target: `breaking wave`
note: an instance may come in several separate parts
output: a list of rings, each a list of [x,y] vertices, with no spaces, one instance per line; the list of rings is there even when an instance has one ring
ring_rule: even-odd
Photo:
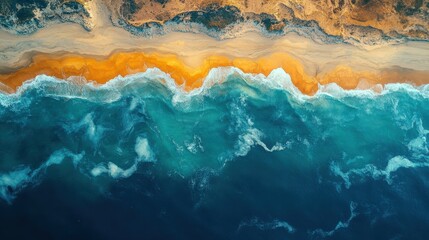
[[[305,96],[292,83],[289,75],[281,69],[274,70],[269,76],[246,74],[235,68],[217,68],[211,70],[202,87],[188,92],[174,82],[168,74],[155,68],[125,78],[120,76],[103,85],[84,81],[76,78],[65,81],[42,75],[26,83],[13,94],[0,93],[0,198],[11,208],[27,209],[23,204],[30,199],[45,199],[44,188],[75,185],[82,189],[73,193],[73,198],[92,199],[96,202],[114,198],[135,206],[134,199],[148,203],[137,218],[149,221],[143,212],[157,211],[160,220],[169,215],[173,224],[189,229],[179,221],[185,216],[194,225],[208,214],[207,224],[200,225],[202,232],[213,233],[216,238],[241,237],[245,239],[278,238],[285,234],[292,239],[307,239],[317,237],[342,238],[364,226],[371,226],[368,235],[388,225],[395,234],[414,234],[413,225],[406,229],[397,227],[400,217],[414,217],[429,227],[429,207],[414,186],[426,189],[428,181],[429,86],[416,87],[406,84],[390,84],[367,90],[344,90],[334,84],[319,87],[319,91],[313,96]],[[418,205],[419,212],[413,210],[403,211],[399,206]],[[335,207],[350,205],[350,212]],[[184,210],[180,211],[169,208],[168,203]],[[174,234],[167,231],[162,237],[171,238]],[[382,215],[388,210],[398,215]],[[355,212],[356,205],[360,208],[359,215]],[[409,196],[416,200],[411,205]]]

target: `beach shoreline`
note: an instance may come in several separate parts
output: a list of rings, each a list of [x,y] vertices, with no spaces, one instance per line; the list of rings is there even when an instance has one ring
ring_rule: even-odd
[[[106,82],[119,75],[126,75],[144,71],[149,67],[156,67],[172,75],[179,85],[185,83],[188,90],[200,86],[210,69],[225,66],[236,67],[247,73],[263,74],[267,75],[276,68],[282,68],[291,76],[293,83],[305,94],[315,94],[319,84],[328,84],[334,82],[345,89],[354,89],[359,86],[369,88],[377,84],[394,83],[407,83],[418,85],[429,84],[429,43],[424,41],[411,41],[406,43],[360,47],[345,43],[319,43],[295,33],[289,33],[283,36],[269,38],[261,33],[252,31],[244,32],[235,38],[219,40],[201,33],[171,32],[165,35],[155,35],[150,38],[133,35],[122,28],[113,26],[106,15],[100,11],[93,11],[95,24],[91,31],[87,31],[78,24],[64,23],[48,26],[31,35],[16,35],[0,30],[0,82],[15,90],[25,81],[31,79],[40,74],[44,74],[64,79],[73,76],[83,76],[88,81]],[[122,69],[132,60],[134,65],[129,72]],[[105,76],[93,77],[104,74],[108,69],[110,73]],[[117,65],[108,65],[120,60],[121,64]],[[51,62],[51,67],[42,62]],[[85,75],[85,71],[91,72]]]

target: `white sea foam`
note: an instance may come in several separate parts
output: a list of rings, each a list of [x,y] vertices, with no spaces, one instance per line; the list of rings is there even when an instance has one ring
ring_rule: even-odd
[[[274,89],[282,89],[288,92],[297,99],[302,101],[317,98],[321,96],[328,95],[338,98],[351,97],[372,98],[393,92],[405,92],[413,96],[429,98],[429,86],[425,85],[417,87],[403,83],[387,84],[383,86],[377,85],[369,89],[362,90],[358,89],[354,90],[345,90],[335,83],[331,83],[326,85],[319,85],[319,89],[314,96],[309,96],[301,93],[292,82],[290,76],[281,68],[274,69],[267,77],[261,74],[253,74],[245,73],[239,69],[234,67],[218,67],[210,70],[201,87],[192,90],[188,92],[184,90],[184,86],[176,84],[169,74],[164,72],[157,68],[150,68],[143,72],[130,75],[125,77],[119,76],[109,81],[105,84],[100,84],[92,82],[86,82],[80,78],[76,81],[73,77],[65,81],[52,77],[44,75],[39,75],[34,78],[27,81],[19,88],[16,93],[10,94],[0,93],[0,104],[7,107],[11,102],[19,100],[18,96],[31,89],[43,89],[46,95],[56,96],[70,98],[81,98],[95,101],[112,102],[118,100],[121,96],[121,92],[127,85],[138,82],[144,83],[153,82],[159,82],[165,85],[173,94],[173,104],[182,103],[188,101],[194,96],[204,94],[214,85],[221,84],[227,80],[229,76],[235,75],[239,77],[244,81],[252,85],[259,85]]]
[[[244,109],[246,105],[246,98],[242,95],[238,103],[233,103],[231,106],[231,113],[235,120],[234,122],[235,126],[234,126],[240,133],[235,148],[234,156],[246,156],[253,147],[258,145],[268,152],[282,151],[289,147],[290,143],[288,142],[284,144],[277,142],[270,148],[266,143],[261,140],[264,136],[263,132],[256,128],[252,120],[246,113]]]
[[[333,174],[343,179],[346,188],[350,188],[352,184],[352,179],[357,178],[361,181],[363,177],[370,177],[374,179],[384,179],[388,184],[392,184],[392,174],[402,168],[410,168],[429,167],[429,162],[413,162],[406,158],[402,156],[397,156],[390,159],[386,165],[385,169],[378,169],[375,165],[371,164],[367,164],[362,168],[356,169],[352,169],[345,172],[341,170],[340,166],[336,163],[332,163],[330,167]]]
[[[258,145],[268,152],[281,151],[287,149],[288,145],[286,144],[276,143],[270,148],[260,139],[263,137],[263,133],[259,130],[255,128],[249,128],[244,134],[240,135],[238,140],[237,147],[237,151],[234,153],[238,156],[246,156],[253,146]]]
[[[137,152],[138,158],[139,160],[144,161],[153,161],[152,152],[147,139],[143,137],[138,137],[136,140],[135,149],[136,154]]]
[[[200,137],[196,135],[195,134],[192,141],[185,141],[185,146],[188,151],[193,154],[195,154],[199,152],[204,152],[204,148],[202,144],[202,141]]]
[[[95,145],[99,143],[103,136],[105,129],[102,125],[97,125],[94,121],[94,113],[87,113],[82,119],[82,120],[75,124],[66,124],[63,126],[66,131],[74,133],[82,129],[85,131],[85,134],[88,139]]]
[[[251,218],[253,219],[242,221],[237,228],[237,232],[240,232],[243,228],[254,227],[260,230],[266,231],[267,230],[284,229],[289,233],[293,233],[297,230],[294,227],[287,222],[282,220],[275,219],[271,221],[261,221],[258,217]]]
[[[6,202],[11,203],[15,198],[17,193],[29,185],[36,183],[39,177],[44,174],[45,170],[49,167],[53,165],[58,165],[62,163],[66,158],[70,158],[75,166],[76,167],[82,159],[85,153],[75,154],[64,148],[52,153],[48,160],[41,165],[37,168],[33,170],[29,167],[23,167],[19,169],[9,172],[0,174],[0,198],[4,199]]]
[[[94,143],[98,142],[101,137],[102,131],[102,130],[95,125],[94,120],[94,115],[91,113],[89,113],[83,118],[79,124],[79,127],[83,127],[86,128],[86,133],[89,139],[93,141]]]
[[[118,166],[114,163],[112,162],[108,162],[107,165],[104,163],[98,165],[91,170],[91,172],[92,176],[96,177],[104,173],[106,173],[113,178],[127,178],[133,175],[137,170],[137,166],[138,166],[137,162],[133,162],[135,163],[127,169],[123,169]]]
[[[426,135],[428,135],[429,134],[429,130],[424,129],[423,124],[421,119],[418,119],[415,123],[417,129],[418,135],[418,136],[410,141],[407,146],[413,156],[418,157],[423,157],[428,155],[429,153],[428,145]]]
[[[111,177],[116,179],[119,178],[127,178],[133,175],[137,171],[138,167],[141,162],[155,162],[156,160],[154,157],[148,141],[145,137],[141,136],[137,137],[134,149],[137,155],[137,156],[134,160],[133,164],[129,167],[125,169],[121,168],[116,164],[112,162],[104,163],[100,163],[93,168],[90,172],[92,176],[97,177],[103,174],[107,174]]]
[[[373,98],[379,95],[380,95],[380,91],[382,91],[382,87],[381,85],[377,85],[372,88],[363,90],[361,89],[345,90],[337,84],[335,83],[328,83],[330,84],[322,85],[319,84],[318,92],[314,95],[316,96],[320,96],[327,95],[332,96],[337,98],[352,97],[369,98]]]
[[[334,235],[337,231],[344,228],[348,228],[352,220],[357,216],[356,209],[357,205],[355,202],[351,202],[349,206],[350,208],[350,217],[345,221],[339,221],[336,225],[334,229],[327,231],[328,230],[318,229],[310,232],[311,235],[315,236],[319,236],[323,238],[330,237]]]
[[[343,171],[337,163],[332,162],[330,168],[333,174],[343,179],[346,188],[350,188],[352,184],[353,179],[357,178],[358,180],[362,180],[362,178],[369,177],[375,179],[384,179],[389,184],[393,182],[392,174],[400,169],[414,168],[429,167],[429,160],[428,153],[429,153],[426,136],[429,132],[428,130],[424,129],[423,124],[421,119],[416,120],[414,119],[410,125],[415,127],[418,133],[417,137],[413,139],[406,145],[411,155],[410,157],[400,156],[396,156],[388,160],[386,167],[382,170],[373,164],[366,164],[364,167],[356,169],[351,169],[347,171]]]
[[[0,177],[0,197],[4,200],[9,203],[11,203],[16,196],[16,192],[20,191],[24,186],[25,188],[26,183],[30,180],[32,173],[31,169],[28,167],[27,167],[20,169],[16,170],[6,173],[1,174]]]

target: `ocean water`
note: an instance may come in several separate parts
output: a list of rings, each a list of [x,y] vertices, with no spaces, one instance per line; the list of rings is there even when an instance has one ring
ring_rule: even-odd
[[[429,153],[427,137],[429,133],[429,86],[416,88],[405,84],[393,84],[374,90],[345,91],[335,85],[322,86],[315,96],[303,96],[291,83],[289,76],[279,68],[268,77],[245,74],[234,68],[218,68],[211,71],[203,87],[186,93],[164,73],[157,69],[126,77],[119,77],[102,86],[73,79],[68,82],[41,75],[26,84],[15,94],[0,94],[0,239],[302,239],[429,239]]]

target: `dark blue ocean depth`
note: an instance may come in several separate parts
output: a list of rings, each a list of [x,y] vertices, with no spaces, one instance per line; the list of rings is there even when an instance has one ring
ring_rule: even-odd
[[[287,90],[250,80],[248,76],[233,72],[220,84],[186,93],[171,86],[170,82],[151,76],[149,72],[100,87],[64,82],[41,76],[15,94],[0,94],[0,239],[298,239],[414,239],[429,239],[429,154],[427,137],[429,132],[429,90],[405,85],[392,85],[381,93],[366,91],[345,91],[331,86],[330,94],[320,93],[312,97],[303,96],[291,88]]]

